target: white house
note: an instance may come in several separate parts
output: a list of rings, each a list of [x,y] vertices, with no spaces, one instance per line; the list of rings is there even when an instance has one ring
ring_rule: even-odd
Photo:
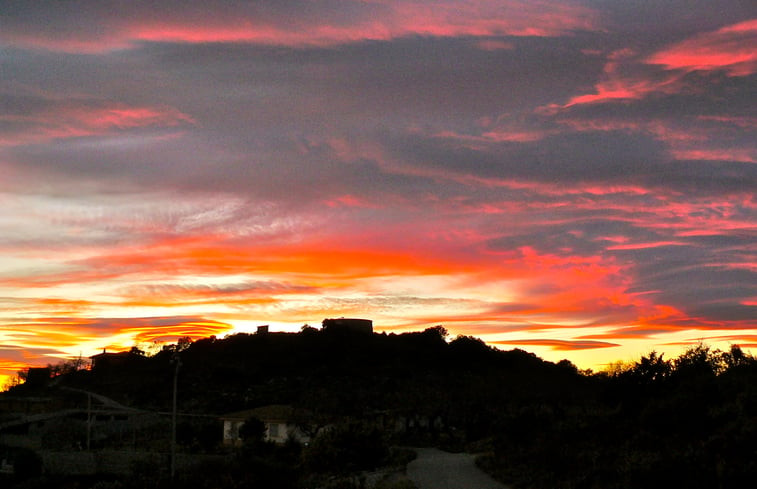
[[[239,430],[246,420],[252,417],[259,419],[265,426],[264,440],[282,444],[290,437],[303,444],[310,442],[310,437],[297,426],[294,407],[283,405],[270,405],[231,413],[221,416],[223,423],[223,445],[238,445],[243,442],[239,435]]]

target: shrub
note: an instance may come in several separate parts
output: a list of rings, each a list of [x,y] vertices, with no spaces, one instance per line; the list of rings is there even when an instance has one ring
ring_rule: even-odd
[[[350,422],[321,432],[313,441],[304,454],[304,462],[306,467],[314,472],[347,473],[364,470],[371,470],[385,463],[389,456],[389,451],[387,443],[381,431],[375,427],[361,423]]]

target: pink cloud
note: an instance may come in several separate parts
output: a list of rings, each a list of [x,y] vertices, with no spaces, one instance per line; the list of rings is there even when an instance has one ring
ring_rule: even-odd
[[[464,4],[448,0],[430,3],[420,0],[356,2],[349,9],[335,11],[332,5],[319,6],[319,2],[308,2],[300,8],[294,5],[266,8],[226,5],[221,8],[212,2],[192,10],[164,5],[159,15],[136,2],[124,5],[115,13],[102,8],[85,19],[97,28],[61,28],[33,32],[22,22],[18,25],[10,25],[0,37],[11,44],[60,51],[96,53],[110,50],[128,48],[136,42],[229,43],[248,43],[296,46],[341,44],[369,40],[386,40],[416,35],[437,37],[458,36],[560,36],[579,30],[596,30],[598,13],[575,2],[507,0],[478,0]],[[79,13],[58,5],[58,23],[73,22]],[[491,48],[495,44],[482,44]]]
[[[633,250],[646,249],[669,246],[679,246],[687,244],[679,241],[659,241],[661,242],[639,243],[622,244],[610,246],[605,249],[609,250]]]
[[[626,48],[612,52],[608,57],[599,81],[594,86],[594,93],[585,94],[574,96],[564,105],[552,105],[541,109],[547,113],[554,112],[577,105],[603,103],[619,101],[638,100],[653,92],[666,93],[674,93],[680,89],[680,75],[668,73],[652,73],[639,63],[638,53],[631,49]]]
[[[737,161],[747,163],[757,163],[757,147],[746,141],[735,141],[738,136],[757,125],[755,118],[743,117],[711,116],[699,116],[692,118],[675,119],[653,118],[648,119],[615,117],[574,118],[564,115],[557,120],[562,125],[576,131],[621,131],[645,133],[666,144],[672,157],[679,160]]]
[[[612,52],[608,57],[600,79],[594,86],[594,92],[573,96],[564,105],[552,104],[541,108],[540,113],[553,114],[570,107],[579,105],[636,100],[644,98],[654,93],[672,94],[680,92],[688,87],[683,77],[688,73],[698,71],[723,71],[732,76],[747,76],[757,72],[757,19],[752,19],[747,21],[724,27],[716,31],[704,33],[674,44],[645,57],[631,49],[625,48]],[[652,70],[653,67],[662,67],[663,71]]]
[[[346,194],[332,199],[324,203],[329,207],[336,208],[344,207],[351,208],[379,208],[376,204],[370,202],[366,199],[350,194]]]
[[[174,108],[165,106],[132,106],[120,103],[84,101],[80,102],[68,102],[50,101],[47,108],[32,113],[0,115],[0,120],[18,129],[11,129],[4,134],[0,134],[0,145],[10,146],[33,143],[55,139],[82,137],[107,134],[123,130],[146,127],[159,127],[168,128],[184,126],[196,122],[189,116]]]
[[[716,31],[702,34],[673,45],[648,57],[646,62],[657,65],[663,65],[667,70],[702,71],[709,71],[722,70],[733,76],[747,76],[757,72],[757,19],[751,19],[740,23],[724,27]]]
[[[516,125],[503,125],[482,133],[481,135],[462,134],[451,131],[440,131],[433,135],[434,137],[446,139],[456,142],[463,146],[473,149],[484,149],[483,143],[512,142],[519,142],[524,143],[538,141],[555,132],[552,131],[533,128],[519,127]]]
[[[729,160],[749,163],[757,163],[757,149],[745,148],[714,148],[712,149],[673,149],[671,153],[676,159],[683,160],[689,159],[694,160],[727,161]]]

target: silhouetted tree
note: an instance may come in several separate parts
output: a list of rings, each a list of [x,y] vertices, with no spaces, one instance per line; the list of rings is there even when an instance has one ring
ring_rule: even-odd
[[[440,325],[436,325],[438,326],[430,327],[422,332],[426,334],[436,335],[443,340],[447,341],[446,340],[449,334],[447,329]]]
[[[487,354],[490,352],[490,348],[480,339],[472,336],[458,335],[454,340],[449,343],[450,352],[456,357],[464,360],[474,358],[478,360],[482,360],[486,358]]]
[[[265,436],[266,427],[264,423],[259,419],[253,416],[246,419],[239,429],[239,435],[245,444],[252,444],[262,442]]]
[[[648,356],[644,356],[625,373],[629,376],[636,382],[643,384],[649,384],[662,381],[670,376],[672,369],[670,362],[664,360],[664,354],[659,355],[653,350]]]

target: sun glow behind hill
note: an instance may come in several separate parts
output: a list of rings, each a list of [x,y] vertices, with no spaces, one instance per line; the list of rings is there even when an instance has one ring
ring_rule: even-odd
[[[757,199],[757,120],[751,110],[757,73],[755,10],[743,2],[658,2],[641,10],[627,2],[489,0],[443,1],[350,2],[349,8],[334,8],[333,2],[198,2],[190,8],[171,0],[159,4],[83,0],[79,2],[9,2],[0,21],[0,104],[0,307],[0,375],[98,351],[246,331],[264,323],[289,332],[334,316],[373,318],[378,331],[401,332],[442,324],[454,335],[473,335],[501,348],[522,347],[552,361],[567,358],[581,367],[597,369],[611,361],[632,360],[653,349],[673,354],[702,340],[724,350],[731,344],[754,348],[757,325]]]

